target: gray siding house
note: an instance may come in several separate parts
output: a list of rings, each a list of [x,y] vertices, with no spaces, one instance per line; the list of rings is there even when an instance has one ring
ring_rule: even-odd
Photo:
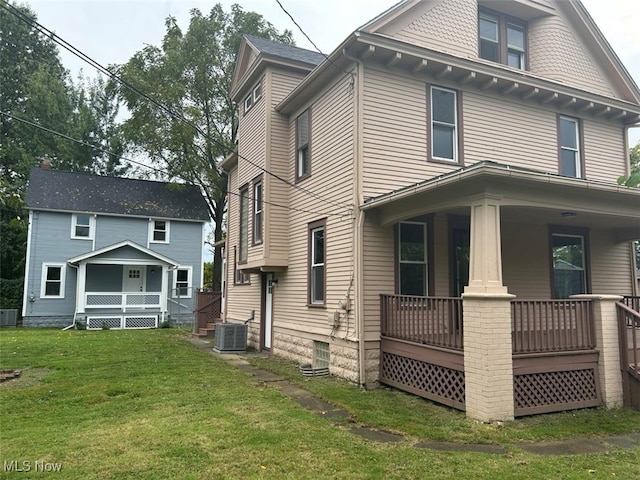
[[[142,328],[155,327],[164,320],[191,321],[196,288],[202,285],[204,226],[209,219],[206,204],[198,188],[194,186],[59,171],[43,168],[33,168],[26,195],[29,217],[23,308],[23,325],[30,327],[66,327],[78,322],[86,323],[88,328]]]

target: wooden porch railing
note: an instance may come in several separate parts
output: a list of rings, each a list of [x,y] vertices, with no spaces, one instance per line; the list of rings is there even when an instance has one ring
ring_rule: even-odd
[[[624,296],[622,302],[625,305],[633,310],[640,313],[640,296]]]
[[[198,331],[201,328],[205,328],[208,323],[214,323],[219,320],[221,313],[221,306],[222,294],[218,291],[214,292],[210,291],[197,291],[197,304],[194,310],[195,316],[194,329],[194,333]]]
[[[540,353],[595,349],[595,340],[591,300],[515,300],[511,302],[513,354]]]
[[[463,350],[462,311],[462,298],[444,297],[423,297],[380,294],[381,335],[413,342],[457,350]]]

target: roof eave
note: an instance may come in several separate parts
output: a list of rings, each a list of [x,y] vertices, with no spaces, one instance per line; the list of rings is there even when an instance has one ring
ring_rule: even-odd
[[[146,248],[136,243],[129,240],[126,240],[115,244],[71,258],[68,261],[69,264],[78,264],[91,258],[96,257],[117,249],[128,246],[152,257],[162,262],[175,267],[180,263],[168,257]]]

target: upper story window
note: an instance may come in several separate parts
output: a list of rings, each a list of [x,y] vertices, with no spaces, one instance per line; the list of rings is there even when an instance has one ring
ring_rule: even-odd
[[[244,103],[244,113],[248,112],[262,96],[262,87],[260,81],[250,92],[245,98]]]
[[[325,258],[325,238],[326,220],[316,221],[308,225],[309,239],[309,251],[308,249],[309,265],[308,300],[309,305],[325,305],[325,291],[326,281]]]
[[[561,175],[570,177],[583,178],[583,160],[581,134],[581,122],[575,118],[562,116],[558,116],[558,137],[559,159],[559,170]]]
[[[310,129],[310,109],[306,109],[296,120],[296,180],[300,180],[310,175],[311,173],[311,164],[310,141],[311,134]]]
[[[91,240],[94,238],[95,220],[94,215],[86,214],[73,214],[72,217],[71,238],[76,239],[86,239]]]
[[[234,259],[234,277],[233,281],[234,285],[239,285],[250,284],[250,275],[244,271],[238,268],[237,253],[237,248],[238,247],[234,246],[234,253],[233,251]]]
[[[253,190],[254,193],[253,198],[254,211],[253,212],[253,244],[258,244],[262,242],[263,220],[263,184],[261,180],[254,181]]]
[[[40,296],[44,298],[64,298],[66,268],[64,264],[50,264],[44,263],[42,270],[41,292]]]
[[[170,226],[170,222],[165,220],[150,220],[149,225],[149,243],[169,243]]]
[[[249,208],[249,191],[247,187],[243,187],[240,191],[239,220],[239,263],[246,263],[248,256],[248,230]]]
[[[458,92],[448,89],[434,86],[430,86],[430,102],[430,134],[429,159],[457,163],[461,163],[461,146],[459,128],[459,118],[460,114],[458,102]]]
[[[518,69],[526,69],[526,24],[520,21],[492,12],[480,10],[479,15],[479,56],[484,59],[505,64]]]

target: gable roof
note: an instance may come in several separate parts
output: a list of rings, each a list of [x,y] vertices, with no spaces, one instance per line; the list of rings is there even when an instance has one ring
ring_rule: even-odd
[[[97,250],[89,252],[83,254],[69,259],[67,263],[74,264],[78,264],[83,261],[103,255],[103,254],[117,250],[121,248],[128,247],[132,248],[161,262],[175,267],[179,265],[179,262],[144,247],[136,243],[128,240],[107,246]]]
[[[70,172],[59,171],[51,169],[32,168],[26,194],[26,201],[28,209],[95,213],[147,217],[155,217],[186,220],[209,221],[208,208],[198,186],[180,184]]]
[[[271,56],[304,63],[315,66],[322,62],[325,58],[323,54],[295,46],[285,44],[248,34],[243,35],[252,46],[260,53]]]
[[[313,51],[247,34],[243,34],[236,60],[230,91],[231,97],[237,102],[244,88],[257,80],[264,69],[258,68],[266,62],[290,68],[302,72],[306,75],[325,59],[323,54]]]

